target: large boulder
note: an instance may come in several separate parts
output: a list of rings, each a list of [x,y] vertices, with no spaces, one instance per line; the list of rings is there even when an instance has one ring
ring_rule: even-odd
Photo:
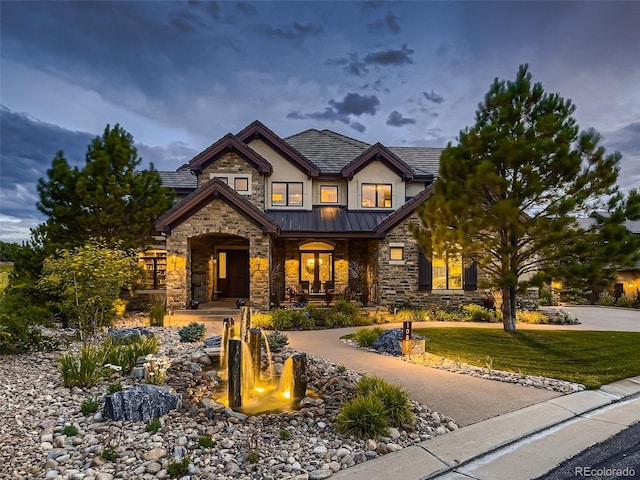
[[[180,408],[182,395],[176,393],[172,388],[165,386],[159,386],[147,384],[142,384],[129,389],[117,392],[106,396],[103,412],[104,417],[120,421],[147,421],[161,416],[172,410]]]
[[[396,356],[402,356],[402,329],[387,329],[372,343],[372,348],[382,353],[385,353]],[[418,335],[413,335],[411,339],[416,340],[423,339],[425,338]]]
[[[138,337],[144,337],[153,336],[153,333],[148,329],[144,327],[131,327],[129,328],[109,328],[107,333],[108,335],[117,339],[125,339],[127,340]]]

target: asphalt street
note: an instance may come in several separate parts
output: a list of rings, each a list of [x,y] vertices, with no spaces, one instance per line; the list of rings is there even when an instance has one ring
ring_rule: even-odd
[[[554,469],[535,480],[558,480],[587,478],[593,480],[607,480],[618,479],[623,480],[640,479],[640,422],[639,422],[607,440],[591,447],[572,458],[564,462]]]

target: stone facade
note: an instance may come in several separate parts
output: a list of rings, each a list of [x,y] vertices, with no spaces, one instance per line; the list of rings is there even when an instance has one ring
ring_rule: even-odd
[[[227,174],[232,175],[243,175],[250,176],[251,180],[251,195],[242,195],[248,199],[251,203],[261,210],[265,210],[265,200],[264,181],[263,177],[254,167],[249,164],[234,152],[229,152],[206,167],[198,177],[198,188],[211,180],[211,175],[214,174],[219,177],[223,177]]]
[[[249,249],[250,306],[260,310],[268,310],[270,241],[268,235],[263,234],[261,227],[248,220],[223,201],[213,198],[211,202],[193,214],[189,219],[177,226],[167,236],[167,303],[169,307],[183,308],[193,296],[192,285],[202,283],[207,284],[208,279],[207,270],[209,266],[208,257],[212,252],[197,248],[197,240],[213,234],[212,241],[216,242],[215,235],[232,236],[245,241]],[[220,245],[224,246],[224,237],[220,237]]]

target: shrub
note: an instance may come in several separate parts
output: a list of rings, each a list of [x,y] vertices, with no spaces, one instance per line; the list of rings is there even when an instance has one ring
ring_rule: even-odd
[[[171,478],[179,478],[187,475],[190,459],[188,456],[184,456],[181,460],[172,460],[168,463],[167,468],[167,472]]]
[[[347,315],[349,317],[354,317],[358,315],[358,310],[356,306],[346,301],[342,300],[338,300],[335,305],[335,310],[340,313]]]
[[[278,352],[282,350],[288,343],[288,339],[287,335],[281,332],[276,330],[276,331],[271,332],[266,335],[266,339],[269,344],[269,348],[271,352]]]
[[[381,327],[376,327],[371,329],[367,328],[362,328],[356,331],[355,336],[355,340],[358,345],[362,347],[371,347],[372,345],[384,331]]]
[[[597,304],[603,306],[613,306],[615,303],[615,299],[609,292],[605,290],[605,291],[601,292]]]
[[[616,302],[615,306],[619,307],[628,308],[632,308],[634,305],[634,300],[629,297],[625,294],[622,294],[618,299]]]
[[[273,329],[273,324],[271,314],[267,313],[253,313],[251,316],[251,326],[255,328],[268,329]]]
[[[101,457],[108,461],[112,462],[116,460],[117,456],[117,451],[115,446],[110,444],[103,448],[101,453],[100,454]]]
[[[113,307],[115,316],[118,317],[124,317],[128,303],[126,300],[119,298],[114,301],[114,305]]]
[[[374,395],[357,395],[356,397],[344,403],[340,409],[335,421],[336,429],[340,432],[346,435],[353,435],[360,438],[375,438],[386,434],[389,426],[388,419],[384,404],[381,399]]]
[[[437,309],[433,314],[433,319],[437,321],[458,321],[460,320],[458,315],[454,313],[450,313],[445,311],[446,310]]]
[[[543,313],[539,311],[528,311],[516,310],[516,321],[519,322],[531,324],[545,324],[550,323],[549,318]]]
[[[82,414],[86,416],[97,412],[99,407],[99,403],[97,399],[93,398],[83,401],[83,402],[80,407],[80,410]]]
[[[121,382],[117,381],[109,384],[107,390],[109,395],[123,390],[123,386]]]
[[[372,316],[368,315],[358,315],[353,318],[352,319],[351,324],[354,326],[360,326],[360,327],[372,325],[374,323],[380,323],[373,320],[377,320],[377,317]]]
[[[271,313],[271,318],[274,330],[287,330],[299,328],[308,329],[313,328],[313,322],[310,317],[305,315],[301,310],[276,310]]]
[[[124,372],[130,372],[134,366],[139,357],[158,353],[160,346],[159,342],[155,336],[137,336],[119,339],[109,335],[102,344],[105,354],[105,363],[121,366]]]
[[[154,434],[158,432],[161,427],[161,422],[159,418],[154,418],[147,423],[146,428],[145,426],[146,431],[150,432]]]
[[[279,434],[280,440],[285,441],[291,439],[291,434],[288,430],[284,429],[280,429],[280,430]]]
[[[337,311],[332,316],[332,323],[334,327],[347,327],[352,325],[352,320],[355,316],[353,317],[343,312]]]
[[[212,448],[214,447],[214,443],[211,437],[212,436],[200,436],[198,440],[198,445],[203,448]]]
[[[375,396],[381,400],[387,413],[388,419],[388,423],[393,426],[400,426],[413,418],[411,402],[406,392],[396,385],[391,384],[380,378],[375,376],[363,376],[356,386],[357,396]]]
[[[62,429],[62,434],[68,437],[72,437],[77,435],[78,433],[78,428],[72,425],[67,425]]]
[[[460,307],[464,315],[472,321],[477,322],[490,322],[494,320],[493,312],[481,306],[474,304],[467,304]]]
[[[196,342],[204,339],[205,335],[205,325],[201,323],[191,322],[186,326],[178,330],[178,332],[181,342]]]
[[[151,299],[151,306],[149,314],[150,326],[164,327],[164,319],[166,311],[165,302],[165,298],[159,295],[154,295]]]
[[[320,308],[313,305],[307,305],[305,308],[305,312],[313,322],[315,327],[333,327],[333,318],[334,309]]]
[[[85,387],[93,386],[103,380],[105,373],[105,352],[102,348],[89,344],[84,344],[78,353],[68,352],[63,355],[58,359],[59,367],[63,382],[66,387],[80,386]]]
[[[540,305],[549,306],[554,305],[553,296],[552,291],[549,285],[545,284],[539,289],[539,298],[538,300]]]
[[[259,460],[259,454],[255,451],[251,451],[247,456],[247,462],[250,464],[254,464],[258,462]]]

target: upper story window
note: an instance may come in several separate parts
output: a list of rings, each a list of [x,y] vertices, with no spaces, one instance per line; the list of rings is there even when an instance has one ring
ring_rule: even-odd
[[[303,204],[303,184],[300,182],[273,182],[272,187],[271,200],[272,206],[288,206],[301,207]]]
[[[228,185],[241,195],[252,195],[252,178],[251,174],[244,173],[242,174],[222,173],[220,174],[215,173],[211,173],[209,178],[216,178]]]
[[[320,185],[320,203],[338,203],[338,185]]]
[[[361,206],[364,208],[392,208],[391,193],[392,188],[391,184],[362,184],[362,199]]]
[[[238,177],[234,178],[234,189],[239,192],[247,192],[249,189],[249,179],[246,177]]]

